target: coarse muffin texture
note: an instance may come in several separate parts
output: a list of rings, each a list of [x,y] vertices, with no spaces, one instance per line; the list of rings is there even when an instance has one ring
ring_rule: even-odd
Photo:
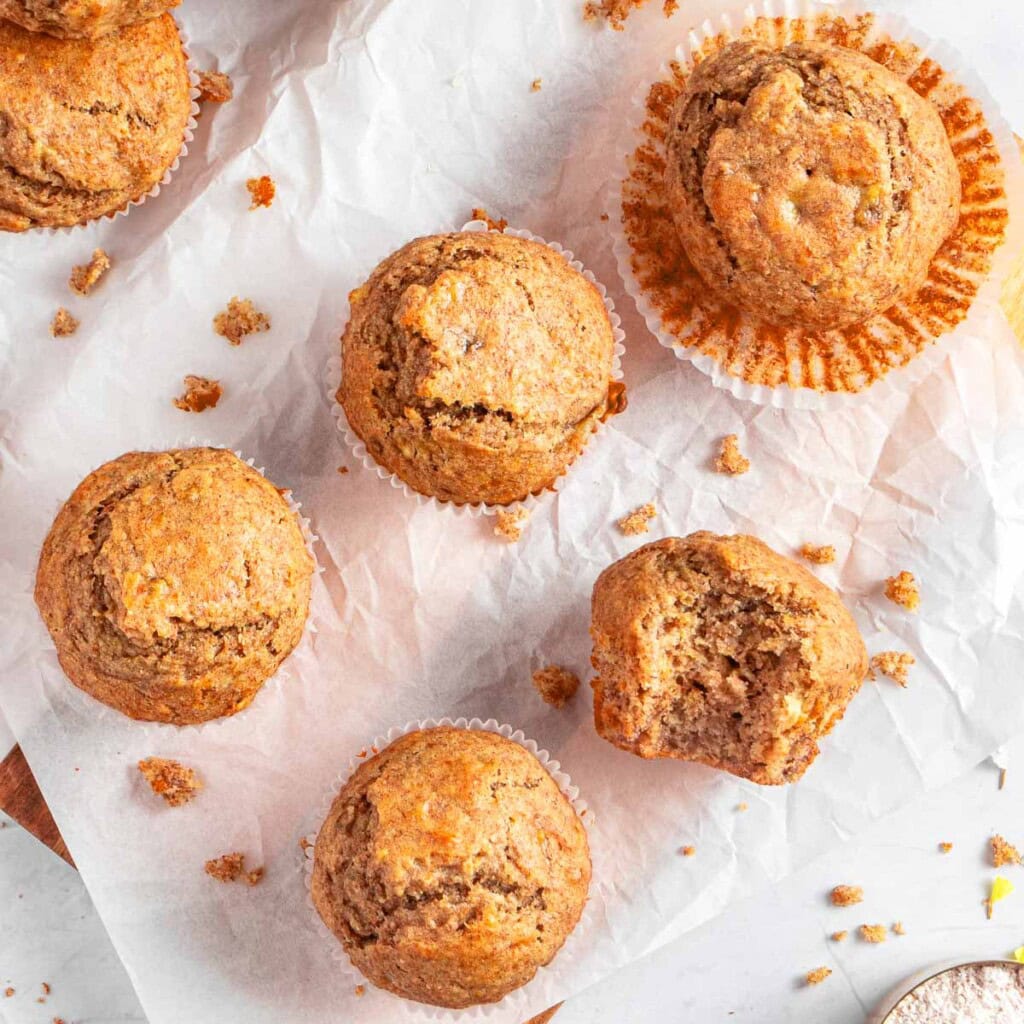
[[[456,503],[509,504],[549,487],[582,451],[599,420],[609,412],[615,337],[599,291],[558,254],[543,244],[497,233],[464,232],[415,239],[380,263],[364,286],[352,293],[352,314],[342,340],[343,378],[337,395],[351,427],[377,462],[418,492]]]
[[[166,15],[117,30],[96,40],[58,40],[0,20],[0,230],[21,231],[35,227],[73,226],[115,212],[148,193],[164,176],[181,151],[191,110],[190,83],[186,58],[174,19]]]
[[[886,309],[923,286],[932,258],[958,222],[961,184],[952,149],[937,110],[889,70],[856,51],[818,43],[793,43],[780,50],[753,42],[735,42],[696,67],[673,110],[667,143],[666,183],[675,223],[690,259],[707,284],[725,303],[741,306],[769,323],[825,329],[854,324]]]
[[[35,589],[36,603],[53,638],[63,670],[76,686],[131,718],[187,725],[235,713],[245,707],[301,639],[309,607],[313,563],[295,514],[270,482],[227,450],[198,448],[163,452],[132,452],[104,465],[86,477],[60,511],[42,548]]]
[[[684,539],[669,538],[643,546],[607,568],[594,584],[592,626],[596,729],[609,742],[645,758],[668,757],[700,762],[762,784],[782,784],[798,780],[818,755],[818,740],[833,728],[864,679],[868,664],[865,647],[852,618],[835,593],[803,567],[778,554],[756,538],[698,532]]]
[[[28,30],[67,39],[83,38],[92,39],[104,35],[124,26],[157,17],[177,6],[181,0],[0,0],[0,18],[8,20]]]
[[[489,732],[445,727],[409,732],[358,768],[335,799],[316,841],[311,889],[314,906],[356,966],[372,983],[406,998],[456,1009],[496,1001],[531,980],[538,968],[550,962],[580,919],[592,871],[586,834],[574,809],[542,764],[519,744]]]

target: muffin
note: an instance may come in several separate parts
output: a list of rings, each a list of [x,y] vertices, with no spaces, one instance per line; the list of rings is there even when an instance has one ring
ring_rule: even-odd
[[[750,536],[721,536],[702,531],[683,539],[669,538],[643,546],[607,568],[594,585],[592,607],[594,715],[597,733],[616,746],[646,758],[668,757],[700,762],[767,786],[799,780],[818,754],[818,740],[834,727],[862,682],[868,667],[867,653],[855,623],[834,592],[799,565]]]
[[[354,964],[375,985],[412,1000],[455,1009],[496,1001],[531,980],[538,968],[550,962],[579,921],[592,875],[586,834],[575,811],[542,764],[520,745],[493,733],[445,727],[410,732],[358,767],[332,804],[315,843],[311,888],[313,903]]]
[[[35,227],[70,226],[115,213],[151,190],[164,176],[181,152],[191,111],[190,80],[184,51],[174,20],[166,15],[114,31],[96,40],[58,40],[0,20],[0,210],[0,230],[20,231]]]
[[[0,0],[0,19],[6,19],[30,31],[41,32],[60,38],[95,38],[127,25],[159,16],[177,6],[181,0]]]
[[[54,641],[62,668],[75,686],[131,718],[185,725],[233,714],[245,708],[300,640],[308,613],[314,565],[295,514],[272,484],[226,449],[198,448],[163,452],[131,452],[93,471],[77,488],[57,516],[42,549],[35,586],[35,601]]]
[[[606,307],[598,290],[560,255],[543,244],[503,234],[471,232],[417,238],[384,260],[351,296],[352,314],[342,339],[343,380],[337,394],[349,424],[375,460],[417,492],[455,503],[510,504],[551,486],[581,452],[599,421],[612,411],[614,338]]]
[[[892,72],[861,53],[830,44],[803,42],[776,49],[758,42],[733,42],[695,68],[673,109],[667,139],[666,190],[674,221],[687,255],[707,285],[723,301],[741,307],[774,324],[828,329],[861,322],[918,290],[926,280],[930,263],[959,220],[961,184],[955,157],[938,111]]]

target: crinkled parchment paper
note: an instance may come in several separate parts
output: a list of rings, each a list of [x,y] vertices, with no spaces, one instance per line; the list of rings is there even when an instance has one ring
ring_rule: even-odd
[[[0,699],[153,1023],[402,1021],[415,1012],[383,992],[357,998],[309,920],[297,845],[332,778],[371,737],[420,716],[491,716],[521,728],[561,761],[591,806],[602,853],[593,929],[532,986],[503,1003],[492,1018],[514,1024],[688,929],[987,755],[1024,725],[1024,361],[1003,323],[959,342],[947,363],[904,400],[823,417],[741,405],[655,343],[622,293],[601,214],[613,147],[637,80],[655,72],[682,32],[713,5],[690,0],[670,23],[646,11],[622,35],[582,24],[577,3],[381,0],[190,3],[182,9],[200,66],[216,63],[235,77],[235,101],[204,111],[192,152],[158,199],[120,219],[67,235],[0,238]],[[492,536],[492,520],[455,517],[411,502],[359,466],[340,476],[344,453],[320,384],[348,292],[382,256],[416,234],[462,224],[476,205],[568,246],[609,286],[625,319],[630,409],[609,427],[513,547]],[[91,467],[130,448],[169,444],[193,434],[242,450],[299,499],[320,537],[313,633],[245,713],[203,730],[134,725],[71,693],[30,599],[37,550],[60,503]],[[752,531],[785,553],[807,541],[837,545],[838,563],[815,571],[844,593],[872,650],[909,649],[918,659],[909,688],[868,682],[805,779],[790,789],[762,790],[694,765],[641,762],[596,738],[586,691],[563,713],[545,707],[530,687],[531,670],[551,660],[587,672],[589,591],[600,569],[638,544],[615,530],[613,520],[650,499],[660,510],[648,539],[700,529]],[[145,755],[177,756],[202,772],[207,789],[188,807],[169,810],[146,791],[133,763]],[[232,295],[248,296],[271,315],[274,328],[233,349],[211,332],[211,319]],[[191,418],[170,406],[186,372],[221,378],[226,394],[216,410]],[[268,870],[259,887],[217,885],[201,871],[204,860],[234,849]],[[67,272],[102,243],[116,267],[95,295],[81,301],[66,291]],[[754,466],[743,478],[722,478],[708,468],[720,437],[735,431]],[[909,568],[922,583],[921,612],[909,616],[880,595],[885,576]],[[268,172],[279,184],[274,208],[249,213],[245,179]],[[60,303],[83,320],[77,336],[54,342],[46,326]]]

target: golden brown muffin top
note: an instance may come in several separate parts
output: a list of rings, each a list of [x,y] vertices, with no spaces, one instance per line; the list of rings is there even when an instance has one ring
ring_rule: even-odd
[[[442,1006],[461,1007],[497,1000],[526,982],[555,955],[580,918],[591,876],[587,837],[575,811],[541,763],[519,744],[487,732],[443,727],[409,733],[360,766],[337,797],[316,841],[313,900],[325,922],[341,941],[355,964],[376,984],[406,997]]]
[[[0,18],[9,20],[31,31],[42,32],[61,38],[95,38],[128,24],[159,16],[180,4],[180,0],[0,0]]]
[[[829,44],[795,43],[779,50],[754,42],[735,42],[696,67],[674,109],[668,142],[667,178],[676,223],[688,255],[707,283],[726,301],[744,307],[769,322],[827,328],[854,323],[888,307],[923,284],[932,258],[958,221],[961,185],[953,153],[937,111],[888,69],[857,52]]]
[[[16,231],[38,226],[71,225],[115,211],[152,189],[180,153],[191,108],[190,87],[185,56],[174,19],[166,15],[118,30],[95,40],[59,40],[0,21],[0,159],[0,229]]]

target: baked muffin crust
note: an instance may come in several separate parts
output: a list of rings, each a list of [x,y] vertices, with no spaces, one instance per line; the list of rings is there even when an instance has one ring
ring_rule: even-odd
[[[407,734],[358,767],[335,800],[316,840],[312,884],[313,904],[359,970],[376,985],[409,999],[455,1009],[495,1001],[526,983],[553,958],[579,920],[587,895],[591,872],[587,836],[573,808],[539,760],[519,745],[493,733],[441,727]]]
[[[829,329],[859,322],[887,308],[923,285],[933,256],[958,222],[961,187],[954,155],[937,110],[889,70],[860,53],[825,43],[793,43],[780,50],[754,42],[735,42],[696,67],[674,109],[669,129],[666,180],[674,220],[687,254],[704,280],[722,299],[777,324]]]
[[[120,210],[155,186],[180,154],[191,109],[190,85],[185,55],[174,19],[166,15],[114,31],[96,40],[58,40],[0,20],[0,210],[0,230],[20,231],[35,227],[71,226]]]
[[[132,718],[185,725],[235,713],[245,707],[300,640],[308,612],[313,564],[294,513],[271,483],[227,450],[200,448],[162,452],[131,452],[97,469],[84,480],[61,509],[44,544],[37,573],[35,600],[55,643],[60,663],[71,682],[97,699]]]
[[[8,20],[30,31],[46,33],[59,38],[96,38],[126,25],[157,17],[177,6],[181,0],[0,0],[0,18]]]
[[[416,238],[380,263],[365,285],[352,293],[352,316],[342,339],[343,379],[337,395],[351,427],[379,463],[418,492],[458,503],[510,504],[548,487],[582,451],[599,420],[608,412],[615,337],[599,291],[548,246],[504,234],[467,232]]]
[[[686,538],[668,538],[643,546],[604,570],[594,586],[592,605],[595,725],[599,734],[616,746],[645,758],[670,757],[700,762],[762,784],[783,784],[800,778],[818,754],[818,740],[832,729],[863,681],[868,666],[867,653],[855,623],[835,593],[803,567],[778,554],[756,538],[698,532]]]

